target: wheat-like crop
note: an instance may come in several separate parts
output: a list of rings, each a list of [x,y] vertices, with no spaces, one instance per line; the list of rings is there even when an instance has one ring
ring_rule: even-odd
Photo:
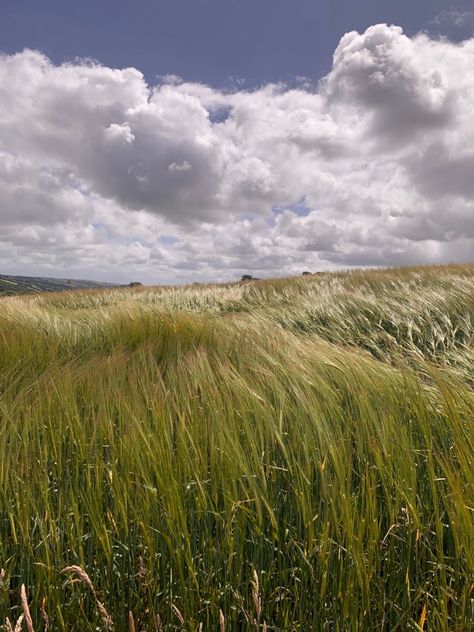
[[[11,297],[0,299],[0,567],[0,618],[8,632],[29,630],[144,632],[162,630],[283,630],[288,631],[469,630],[474,624],[474,265],[331,273],[240,284],[118,289]]]

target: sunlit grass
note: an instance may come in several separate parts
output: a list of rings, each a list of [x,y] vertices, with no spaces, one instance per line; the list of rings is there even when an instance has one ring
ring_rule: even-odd
[[[474,355],[474,265],[338,274],[224,286],[120,289],[11,298],[0,300],[0,566],[6,570],[0,585],[0,621],[17,619],[21,611],[20,586],[25,583],[35,630],[44,630],[46,613],[53,631],[107,629],[97,603],[105,606],[116,631],[135,630],[318,630],[468,630],[474,623]],[[76,565],[88,573],[96,594],[83,582],[73,584],[61,570]]]

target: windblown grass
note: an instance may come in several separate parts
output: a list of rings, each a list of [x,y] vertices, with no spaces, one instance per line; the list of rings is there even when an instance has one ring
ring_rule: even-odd
[[[82,631],[101,629],[144,630],[471,630],[474,617],[474,265],[337,274],[245,284],[175,288],[141,288],[8,298],[0,300],[0,567],[0,620],[17,620],[23,611],[20,586],[25,583],[35,629]]]

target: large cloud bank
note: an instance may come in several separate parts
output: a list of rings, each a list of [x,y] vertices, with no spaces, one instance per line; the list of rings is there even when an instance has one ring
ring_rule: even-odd
[[[234,278],[245,272],[264,275],[357,265],[381,265],[473,259],[474,248],[474,39],[457,44],[420,34],[410,39],[397,26],[375,25],[363,33],[346,33],[335,52],[332,70],[318,85],[291,89],[281,85],[268,85],[257,90],[228,93],[171,77],[151,87],[137,69],[116,70],[85,61],[56,66],[39,52],[29,51],[0,58],[0,265],[4,269],[62,273],[67,270],[119,280],[137,276],[150,281]]]

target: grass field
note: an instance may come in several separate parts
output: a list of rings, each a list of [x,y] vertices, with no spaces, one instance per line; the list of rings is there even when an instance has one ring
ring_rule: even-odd
[[[15,622],[23,611],[20,591],[24,583],[32,621],[30,630],[71,631],[235,630],[310,631],[467,631],[474,628],[474,265],[326,274],[283,280],[173,288],[133,288],[9,297],[0,300],[0,568],[0,620]]]

